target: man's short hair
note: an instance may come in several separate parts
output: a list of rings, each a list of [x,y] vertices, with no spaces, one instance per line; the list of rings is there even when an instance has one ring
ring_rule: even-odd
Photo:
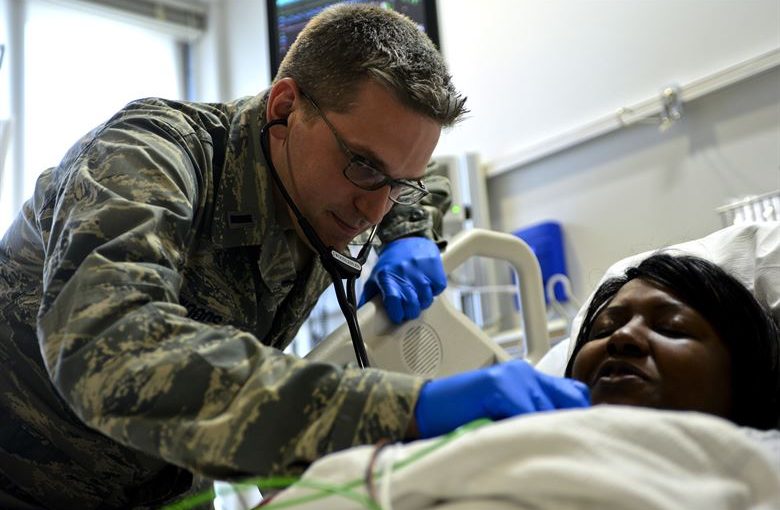
[[[284,78],[291,78],[324,109],[342,112],[348,111],[358,88],[367,79],[372,79],[392,91],[402,104],[435,120],[443,127],[454,125],[467,111],[464,106],[465,98],[454,87],[442,56],[427,36],[407,17],[396,12],[365,4],[338,4],[324,10],[312,19],[300,33],[282,61],[274,82]]]

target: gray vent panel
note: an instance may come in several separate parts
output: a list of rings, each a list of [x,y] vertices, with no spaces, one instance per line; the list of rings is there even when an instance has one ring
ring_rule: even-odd
[[[403,362],[412,374],[424,376],[434,376],[437,372],[442,360],[442,350],[441,341],[434,331],[428,325],[424,323],[420,325],[415,325],[407,329],[401,344]]]

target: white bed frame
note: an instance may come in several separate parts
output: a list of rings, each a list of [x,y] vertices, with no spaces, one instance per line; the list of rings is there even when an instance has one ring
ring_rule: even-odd
[[[372,367],[430,377],[439,377],[490,365],[511,358],[502,348],[443,296],[436,298],[433,305],[423,312],[419,318],[396,326],[386,317],[380,295],[358,310],[358,320]],[[516,236],[482,229],[471,229],[455,235],[442,257],[445,272],[449,274],[469,259],[476,256],[499,259],[509,262],[518,273],[517,279],[521,300],[526,359],[533,364],[539,361],[549,349],[549,340],[541,271],[538,261],[530,247]],[[305,359],[342,364],[356,361],[348,326],[344,324],[315,347]]]

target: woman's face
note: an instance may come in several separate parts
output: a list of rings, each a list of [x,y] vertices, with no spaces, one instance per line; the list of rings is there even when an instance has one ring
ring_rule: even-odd
[[[731,369],[730,354],[717,333],[704,317],[676,297],[665,288],[641,279],[634,279],[625,284],[609,303],[597,313],[588,339],[576,356],[572,369],[572,377],[586,383],[590,388],[593,404],[616,404],[678,410],[693,410],[728,418],[732,410]]]

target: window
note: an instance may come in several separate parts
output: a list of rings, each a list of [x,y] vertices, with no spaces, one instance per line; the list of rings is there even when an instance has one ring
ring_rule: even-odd
[[[58,163],[69,147],[83,135],[110,117],[114,112],[133,99],[150,96],[183,98],[185,88],[179,46],[174,36],[124,21],[118,16],[110,17],[86,10],[39,0],[29,0],[25,3],[23,96],[22,122],[14,121],[15,126],[23,126],[22,132],[15,130],[14,136],[22,135],[22,157],[6,160],[0,200],[0,231],[4,232],[16,214],[22,202],[31,196],[37,176],[45,169]],[[8,47],[5,56],[7,61],[13,48]]]

